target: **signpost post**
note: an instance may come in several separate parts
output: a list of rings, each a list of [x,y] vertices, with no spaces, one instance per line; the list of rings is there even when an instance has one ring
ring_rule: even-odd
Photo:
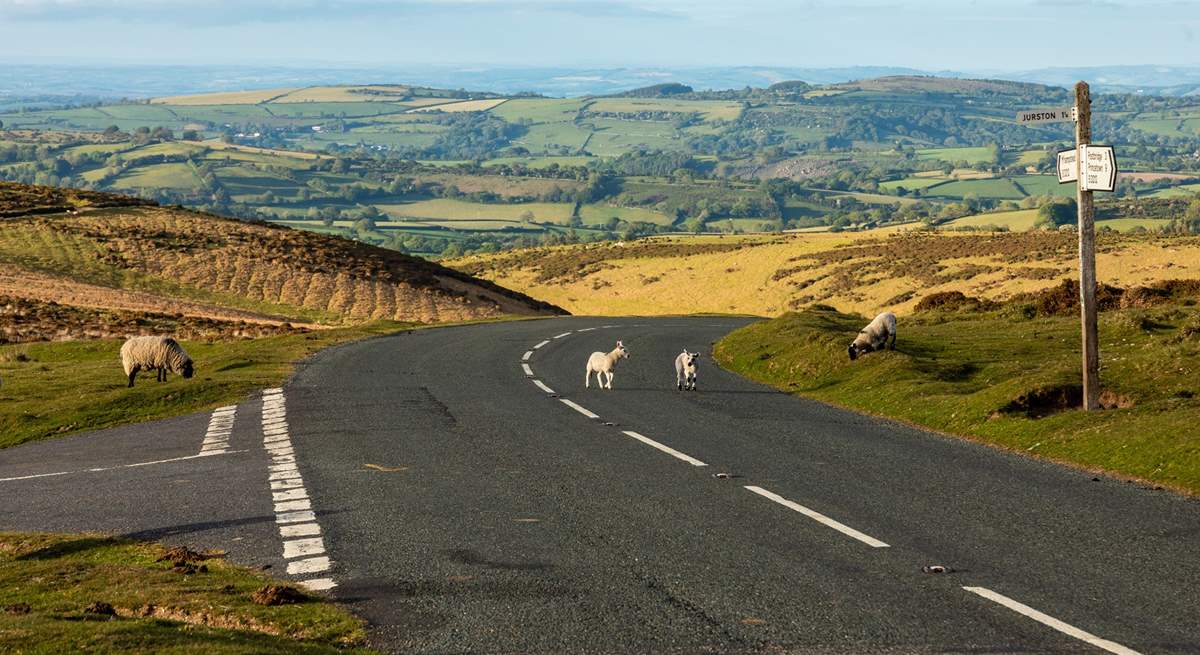
[[[1083,407],[1086,412],[1099,408],[1099,363],[1096,296],[1095,241],[1093,191],[1114,191],[1116,186],[1117,166],[1113,147],[1091,145],[1091,127],[1090,90],[1087,83],[1080,81],[1075,88],[1075,107],[1068,109],[1026,111],[1017,113],[1017,121],[1023,124],[1039,124],[1074,120],[1076,129],[1076,148],[1057,153],[1057,174],[1060,183],[1077,182],[1077,189],[1081,311]]]

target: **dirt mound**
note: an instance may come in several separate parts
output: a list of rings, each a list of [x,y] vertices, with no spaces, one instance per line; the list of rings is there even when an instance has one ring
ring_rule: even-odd
[[[193,551],[185,546],[176,546],[168,549],[156,561],[160,562],[167,561],[177,566],[187,563],[192,563],[201,562],[216,558],[223,558],[225,553],[209,552],[199,552]]]
[[[100,601],[95,601],[84,608],[83,612],[86,614],[102,616],[115,616],[116,612],[113,606],[108,603]]]
[[[1033,419],[1042,418],[1057,413],[1081,408],[1083,401],[1082,385],[1067,384],[1039,388],[1028,391],[999,409],[997,414],[1022,415]],[[1127,396],[1105,389],[1100,394],[1100,406],[1104,409],[1126,409],[1134,406],[1134,401]]]
[[[252,593],[251,600],[257,604],[271,606],[304,602],[309,598],[294,587],[279,585],[267,585]]]
[[[1038,316],[1064,316],[1079,312],[1080,299],[1079,282],[1071,279],[1064,279],[1060,285],[1030,294],[1020,294],[1010,299],[1009,304],[1031,304]],[[1097,288],[1097,307],[1099,311],[1113,310],[1120,307],[1125,290],[1101,283]]]

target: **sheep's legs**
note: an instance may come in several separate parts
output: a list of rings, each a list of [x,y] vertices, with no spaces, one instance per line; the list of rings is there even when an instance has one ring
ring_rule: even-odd
[[[132,388],[137,375],[141,366],[135,365],[129,373],[128,378],[128,388]]]
[[[590,382],[592,371],[589,367],[585,374],[585,388],[590,388]]]
[[[895,350],[896,334],[894,331],[890,336],[890,341],[888,345],[888,350]]]

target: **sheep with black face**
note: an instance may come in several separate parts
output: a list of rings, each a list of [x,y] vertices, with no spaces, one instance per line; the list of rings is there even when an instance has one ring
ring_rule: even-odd
[[[690,352],[685,348],[684,351],[677,356],[675,363],[677,390],[696,390],[696,377],[699,354]]]
[[[883,349],[885,346],[894,351],[896,338],[896,318],[893,312],[883,312],[876,316],[857,336],[848,349],[849,358],[853,361],[861,354]]]
[[[192,378],[194,371],[193,361],[174,338],[163,336],[141,336],[128,339],[123,345],[120,351],[123,367],[128,380],[128,387],[133,387],[138,372],[142,370],[156,370],[156,381],[165,381],[169,372],[179,373],[185,378]]]

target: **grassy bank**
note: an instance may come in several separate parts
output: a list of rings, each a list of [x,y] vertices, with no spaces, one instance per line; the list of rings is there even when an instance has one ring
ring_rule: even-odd
[[[175,416],[237,402],[256,389],[279,385],[292,373],[295,363],[323,348],[353,340],[396,332],[411,326],[393,322],[377,322],[358,327],[317,331],[256,339],[207,343],[186,341],[182,344],[196,363],[196,376],[189,381],[172,374],[166,383],[155,383],[153,373],[143,373],[133,389],[127,388],[119,357],[120,340],[46,342],[0,346],[0,448],[53,436]]]
[[[255,592],[270,584],[280,584],[261,573],[233,566],[219,557],[195,562],[196,555],[156,545],[94,535],[68,535],[0,533],[0,589],[5,590],[0,605],[0,651],[12,653],[231,653],[369,653],[359,648],[364,636],[363,623],[335,605],[314,596],[303,596],[288,604],[264,605],[252,600]]]
[[[751,325],[727,335],[715,348],[716,360],[729,369],[787,391],[869,413],[894,418],[1036,456],[1145,480],[1191,493],[1200,493],[1200,376],[1200,313],[1193,305],[1116,310],[1102,314],[1100,329],[1104,402],[1113,408],[1089,414],[1073,408],[1079,397],[1079,321],[1070,315],[1038,317],[1025,305],[1014,304],[987,311],[925,313],[900,320],[897,351],[872,353],[850,363],[845,348],[868,319],[819,307]]]

